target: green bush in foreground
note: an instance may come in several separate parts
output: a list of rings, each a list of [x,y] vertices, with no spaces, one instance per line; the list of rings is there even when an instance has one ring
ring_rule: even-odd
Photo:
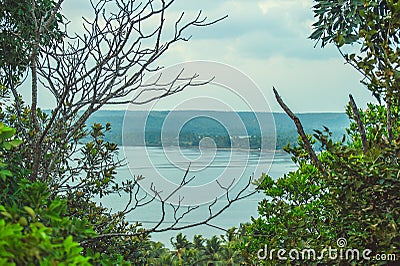
[[[293,159],[299,166],[298,170],[291,172],[276,180],[266,175],[260,179],[259,188],[264,191],[266,198],[259,203],[259,216],[243,229],[246,236],[237,248],[244,250],[245,257],[253,263],[271,265],[290,263],[300,265],[306,261],[308,265],[316,265],[320,263],[366,265],[386,265],[396,258],[400,260],[400,234],[398,226],[400,221],[400,182],[399,178],[400,140],[400,123],[396,124],[395,141],[391,144],[384,139],[385,112],[381,106],[370,105],[368,111],[360,113],[366,126],[370,149],[364,155],[359,136],[356,130],[357,126],[353,121],[349,130],[350,142],[332,142],[329,136],[329,131],[316,133],[314,137],[321,142],[326,150],[320,153],[318,157],[328,174],[324,175],[312,164],[302,141],[298,147],[287,146],[286,150],[293,155]],[[342,258],[321,253],[325,249],[329,248],[341,250],[357,249],[361,253],[357,256],[349,255]],[[294,249],[300,252],[311,248],[317,252],[314,256],[302,258],[302,254],[294,253],[289,257],[289,251]],[[387,260],[379,261],[372,259],[377,254],[385,254],[391,256]],[[287,259],[278,259],[277,249],[284,249],[287,253],[283,255]],[[372,251],[367,258],[363,258],[362,252],[367,249]],[[341,246],[338,239],[346,240],[346,246]],[[267,247],[267,253],[258,251]]]
[[[32,183],[25,179],[18,179],[12,172],[7,169],[7,165],[8,161],[3,156],[4,152],[15,149],[20,145],[22,141],[14,138],[15,130],[0,123],[0,186],[2,190],[0,210],[0,264],[19,265],[89,265],[88,261],[91,257],[85,257],[81,255],[83,249],[78,243],[73,241],[72,235],[64,236],[60,231],[78,231],[77,229],[69,230],[73,223],[69,218],[62,218],[62,215],[66,208],[66,202],[59,199],[49,200],[49,194],[46,190],[46,185],[38,182]],[[83,229],[82,233],[93,233],[88,228],[79,228]],[[48,227],[44,223],[51,225],[53,227]]]

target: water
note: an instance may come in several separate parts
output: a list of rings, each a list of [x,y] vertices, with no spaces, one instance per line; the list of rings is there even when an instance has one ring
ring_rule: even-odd
[[[188,148],[182,149],[174,147],[165,148],[155,147],[124,147],[125,155],[128,162],[128,166],[119,170],[117,176],[120,181],[132,178],[132,174],[143,176],[147,183],[143,183],[143,187],[149,192],[148,184],[158,184],[157,190],[163,190],[164,196],[168,196],[168,189],[165,184],[175,187],[179,185],[190,163],[188,178],[195,176],[194,180],[188,185],[188,190],[177,193],[184,197],[182,204],[203,203],[184,218],[177,226],[184,226],[202,221],[208,217],[209,213],[208,207],[211,201],[215,200],[215,195],[223,195],[213,207],[216,212],[227,203],[225,190],[221,190],[215,181],[219,180],[222,185],[226,187],[232,183],[236,183],[229,192],[232,199],[246,185],[250,177],[258,178],[264,171],[275,179],[296,168],[289,155],[280,151],[272,152],[229,150],[221,150]],[[251,217],[257,217],[257,210],[258,202],[265,197],[261,192],[236,202],[221,214],[209,223],[218,227],[228,229],[250,221]],[[155,226],[161,218],[161,205],[158,200],[153,202],[127,215],[127,220],[131,222],[141,222],[147,228]],[[207,237],[224,234],[224,231],[205,225],[196,227],[177,231],[169,231],[152,234],[152,239],[163,243],[170,247],[169,239],[181,231],[191,239],[196,233]],[[101,200],[103,205],[115,211],[124,209],[129,199],[128,195],[113,195]],[[167,205],[166,210],[165,220],[159,229],[171,226],[174,221],[172,206]],[[255,189],[252,185],[245,192],[250,193]],[[180,215],[188,209],[181,207]],[[146,195],[142,191],[141,196]]]

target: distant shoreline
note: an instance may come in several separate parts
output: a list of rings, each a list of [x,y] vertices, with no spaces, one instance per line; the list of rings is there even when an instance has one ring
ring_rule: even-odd
[[[286,152],[282,149],[277,149],[273,150],[265,149],[259,149],[247,148],[249,149],[243,148],[231,148],[223,147],[225,148],[217,147],[216,150],[225,151],[242,151],[247,152],[245,151],[256,152]],[[118,145],[121,147],[138,147],[157,148],[175,148],[194,149],[199,149],[199,146],[182,146],[166,145],[162,146],[158,145]],[[203,147],[203,149],[207,150],[211,150],[215,148],[211,147]]]

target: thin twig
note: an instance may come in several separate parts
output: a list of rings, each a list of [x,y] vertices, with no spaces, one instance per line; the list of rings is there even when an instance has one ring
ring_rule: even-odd
[[[170,226],[162,227],[161,226],[165,221],[165,201],[161,200],[162,212],[161,218],[157,221],[157,225],[149,229],[134,231],[136,232],[118,232],[101,234],[81,241],[80,244],[84,245],[101,240],[101,239],[119,237],[130,237],[148,235],[151,233],[157,233],[169,231],[181,231],[185,229],[192,228],[197,226],[204,225],[211,226],[210,221],[214,219],[220,215],[233,204],[236,202],[254,195],[256,191],[245,193],[251,184],[252,178],[251,176],[249,180],[243,188],[237,193],[235,197],[231,198],[224,206],[215,211],[213,209],[218,201],[217,197],[213,202],[208,205],[209,216],[200,221],[187,224],[183,225],[178,225],[182,220],[186,216],[190,213],[198,208],[198,206],[187,207],[187,210],[179,217],[176,216],[177,209],[173,210],[175,219]],[[159,192],[153,188],[153,193],[159,195]]]

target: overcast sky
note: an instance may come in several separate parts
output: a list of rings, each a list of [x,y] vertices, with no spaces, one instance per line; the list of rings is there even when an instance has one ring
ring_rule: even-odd
[[[313,0],[201,0],[176,0],[169,13],[170,20],[178,16],[184,10],[188,20],[200,10],[210,19],[215,19],[228,14],[228,18],[211,27],[190,29],[186,32],[192,35],[192,39],[188,42],[181,42],[172,47],[166,55],[158,62],[166,67],[186,61],[199,60],[209,60],[226,64],[236,68],[250,77],[261,90],[273,111],[282,111],[273,99],[272,86],[276,87],[288,105],[296,112],[342,112],[348,100],[348,94],[352,93],[360,107],[364,107],[366,102],[374,101],[369,93],[360,83],[360,75],[344,62],[334,47],[314,48],[315,42],[307,38],[312,31],[311,26],[314,20],[312,10]],[[79,22],[79,18],[87,9],[82,0],[66,0],[63,6],[63,10],[73,21],[72,26]],[[159,104],[157,108],[164,109],[171,108],[171,103],[184,100],[199,94],[198,88],[192,88],[181,95],[175,96]],[[218,109],[217,106],[204,106],[204,109]],[[223,100],[229,102],[229,94]],[[242,97],[252,97],[250,93]],[[207,92],[203,90],[200,94]]]

